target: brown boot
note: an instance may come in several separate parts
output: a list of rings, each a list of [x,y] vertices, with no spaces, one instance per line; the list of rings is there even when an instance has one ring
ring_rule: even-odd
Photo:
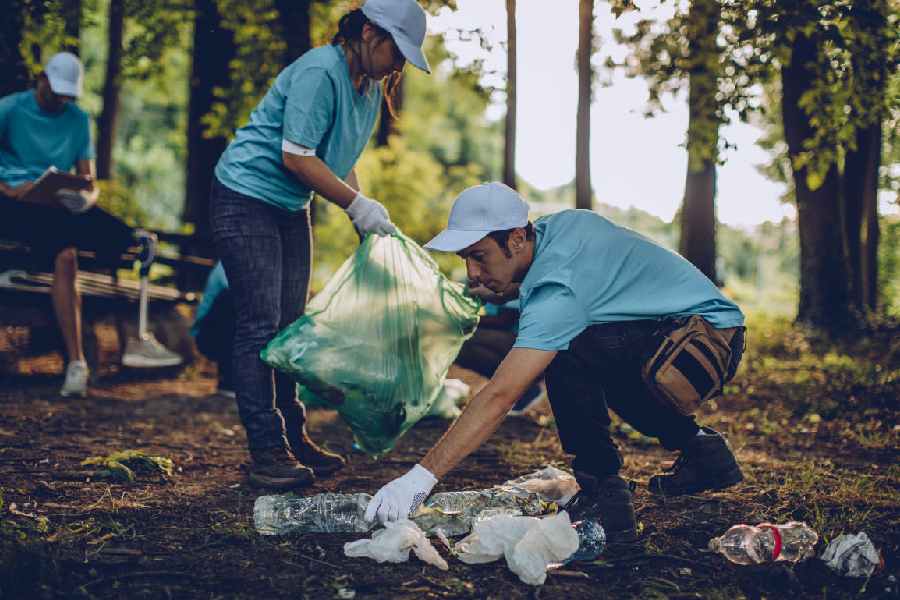
[[[313,482],[314,474],[312,470],[299,462],[286,447],[277,446],[250,451],[252,460],[248,474],[248,479],[252,485],[278,490],[286,490],[307,485]]]
[[[332,474],[345,466],[346,460],[341,456],[323,449],[309,438],[305,426],[301,426],[297,435],[288,435],[292,452],[300,462],[312,469],[318,478]]]

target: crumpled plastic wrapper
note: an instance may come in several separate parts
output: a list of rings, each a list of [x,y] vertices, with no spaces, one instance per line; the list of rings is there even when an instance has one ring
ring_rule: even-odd
[[[508,481],[496,488],[521,496],[533,493],[538,495],[544,502],[554,502],[561,506],[565,505],[579,490],[579,485],[572,474],[552,466],[548,466],[544,468]]]
[[[408,519],[394,522],[386,522],[384,529],[376,530],[371,538],[345,543],[344,552],[347,557],[364,557],[371,558],[380,563],[385,562],[399,563],[408,561],[410,550],[421,560],[444,570],[448,570],[448,564],[439,554],[419,527]]]
[[[831,570],[840,575],[850,577],[869,577],[881,566],[881,556],[865,532],[861,532],[857,534],[843,534],[837,537],[828,544],[820,558]]]
[[[562,562],[579,548],[579,539],[566,511],[544,518],[502,515],[476,521],[472,533],[457,544],[454,549],[458,558],[468,564],[491,562],[504,555],[508,566],[525,583],[531,585],[541,585],[545,582],[548,565]]]

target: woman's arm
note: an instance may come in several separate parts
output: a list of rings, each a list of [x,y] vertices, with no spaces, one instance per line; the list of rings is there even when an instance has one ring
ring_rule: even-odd
[[[334,174],[331,170],[321,159],[314,155],[308,156],[303,156],[286,152],[282,152],[283,163],[302,183],[329,201],[346,210],[356,197],[358,193],[357,189],[348,184],[350,178],[348,175],[348,182],[343,181]],[[355,175],[351,170],[351,175],[355,183]]]

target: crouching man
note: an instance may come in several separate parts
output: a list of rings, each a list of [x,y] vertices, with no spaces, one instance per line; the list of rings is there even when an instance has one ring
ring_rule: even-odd
[[[692,413],[700,403],[720,393],[740,362],[744,340],[743,314],[710,280],[683,258],[640,235],[588,210],[567,210],[529,222],[528,206],[515,191],[497,182],[468,188],[456,199],[450,213],[448,227],[425,246],[432,250],[457,253],[465,262],[472,291],[496,303],[519,296],[521,309],[517,340],[496,373],[420,463],[379,490],[367,506],[366,519],[388,521],[407,517],[430,493],[436,482],[490,437],[519,398],[543,372],[563,449],[574,457],[572,466],[582,490],[565,506],[573,520],[599,518],[611,543],[632,543],[638,538],[630,488],[619,473],[623,461],[610,433],[609,407],[643,434],[656,437],[665,448],[681,452],[671,469],[648,480],[651,492],[663,495],[680,495],[727,487],[742,480],[742,474],[726,441],[719,433],[698,425]]]

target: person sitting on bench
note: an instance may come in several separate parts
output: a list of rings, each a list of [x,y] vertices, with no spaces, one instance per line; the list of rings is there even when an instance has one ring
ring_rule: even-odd
[[[132,229],[120,220],[94,205],[99,192],[94,185],[94,152],[90,137],[88,115],[74,104],[74,100],[82,93],[84,67],[75,55],[63,52],[53,56],[38,77],[35,88],[0,98],[0,237],[23,242],[30,246],[40,265],[53,266],[52,303],[61,330],[68,361],[61,396],[86,395],[89,370],[84,357],[81,330],[81,299],[76,285],[77,249],[93,251],[102,265],[114,268],[125,250],[136,244],[141,245],[142,276],[146,274],[155,252],[156,237],[152,233]],[[80,205],[54,203],[54,198],[40,198],[34,182],[52,166],[64,173],[74,170],[83,181]],[[143,329],[138,340],[129,340],[123,358],[123,365],[136,367],[176,366],[183,361],[180,356],[167,350]]]

